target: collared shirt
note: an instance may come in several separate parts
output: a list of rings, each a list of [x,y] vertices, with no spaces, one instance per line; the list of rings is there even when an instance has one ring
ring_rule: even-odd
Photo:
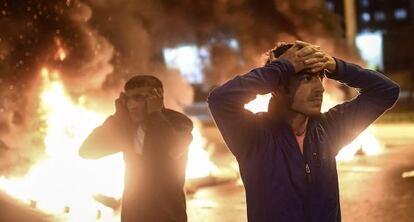
[[[135,133],[135,134],[133,138],[133,148],[134,152],[140,155],[143,155],[144,140],[145,136],[145,131],[144,127],[140,126],[139,126]]]

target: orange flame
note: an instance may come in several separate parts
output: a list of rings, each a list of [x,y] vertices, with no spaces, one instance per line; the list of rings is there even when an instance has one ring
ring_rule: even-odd
[[[37,208],[52,214],[61,214],[66,211],[68,221],[94,221],[99,213],[100,218],[110,222],[113,218],[113,210],[97,203],[93,198],[94,193],[98,193],[117,198],[121,197],[123,186],[123,173],[124,165],[122,155],[118,154],[96,161],[90,161],[82,159],[78,156],[78,148],[82,142],[91,131],[95,127],[103,122],[106,115],[86,110],[70,100],[62,84],[58,79],[59,73],[50,71],[45,68],[40,71],[43,79],[43,88],[40,98],[40,108],[39,113],[47,125],[43,129],[46,133],[44,140],[46,147],[46,157],[31,169],[29,173],[23,178],[17,178],[12,180],[0,179],[0,187],[5,190],[8,194],[31,204],[35,203]]]
[[[0,188],[10,195],[22,201],[48,213],[57,215],[62,214],[65,219],[76,222],[89,222],[97,220],[111,222],[119,221],[119,212],[115,212],[111,209],[102,205],[94,200],[93,195],[100,194],[120,199],[123,191],[124,163],[122,154],[118,153],[99,160],[86,160],[78,157],[78,148],[90,132],[104,121],[108,113],[97,113],[81,106],[86,98],[82,97],[76,102],[71,100],[59,78],[59,72],[43,68],[40,72],[43,82],[43,87],[40,96],[40,107],[39,114],[46,124],[41,130],[47,132],[43,142],[46,146],[46,157],[33,167],[25,177],[21,178],[7,179],[0,176]],[[196,178],[209,175],[215,168],[214,164],[209,160],[209,154],[202,148],[207,144],[200,132],[196,121],[193,133],[193,140],[189,148],[189,155],[186,174],[186,178]]]
[[[57,48],[57,49],[54,55],[54,59],[57,60],[63,61],[65,60],[67,56],[67,52],[66,51],[62,45],[61,40],[59,38],[55,38],[55,44]]]
[[[209,153],[202,148],[206,146],[206,141],[201,134],[200,129],[199,123],[197,121],[193,121],[194,123],[194,128],[192,132],[193,137],[193,141],[191,143],[189,147],[189,156],[187,164],[186,173],[186,179],[198,178],[208,176],[218,169],[213,162],[211,162]]]

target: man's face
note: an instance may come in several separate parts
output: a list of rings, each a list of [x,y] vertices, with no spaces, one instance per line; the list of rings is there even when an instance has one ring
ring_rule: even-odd
[[[129,116],[133,123],[138,124],[142,123],[146,118],[148,114],[147,109],[147,105],[146,101],[147,99],[151,94],[153,90],[153,88],[145,86],[146,87],[142,87],[130,89],[125,91],[126,99],[126,105],[129,115]]]
[[[301,113],[307,116],[317,115],[320,113],[321,109],[324,88],[322,84],[323,78],[323,74],[312,74],[314,73],[306,74],[306,73],[293,78],[289,86],[289,96],[292,98],[290,107],[292,111]]]

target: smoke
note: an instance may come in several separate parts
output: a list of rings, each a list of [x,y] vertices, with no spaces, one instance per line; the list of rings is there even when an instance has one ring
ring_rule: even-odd
[[[90,8],[80,3],[72,7],[67,7],[65,1],[4,1],[0,3],[0,25],[2,29],[0,36],[0,110],[2,114],[0,118],[0,139],[3,151],[1,157],[3,162],[12,165],[19,165],[19,170],[24,171],[42,153],[44,146],[42,141],[44,136],[42,129],[45,125],[38,112],[40,70],[44,67],[62,70],[62,78],[69,84],[72,92],[100,87],[108,74],[113,70],[110,60],[112,56],[112,47],[106,39],[95,32],[88,24],[91,13]],[[63,48],[69,55],[65,62],[58,61],[56,54],[59,48]],[[2,169],[10,167],[3,164]]]
[[[100,102],[103,108],[112,106],[114,100],[119,93],[125,81],[134,75],[141,74],[154,74],[164,81],[166,106],[179,109],[192,102],[192,89],[177,72],[167,69],[163,63],[162,56],[163,45],[157,43],[153,30],[143,21],[152,16],[149,12],[156,12],[157,5],[150,2],[139,4],[134,1],[71,1],[53,0],[51,1],[4,1],[0,3],[0,25],[2,29],[0,36],[0,113],[0,134],[2,169],[7,170],[16,164],[23,173],[43,152],[44,123],[39,114],[40,70],[45,67],[54,70],[59,70],[60,76],[69,92],[75,99],[81,95]]]
[[[160,78],[165,86],[166,106],[178,109],[192,103],[193,93],[192,88],[177,71],[168,69],[164,63],[162,49],[184,44],[208,45],[211,51],[211,65],[204,70],[206,82],[211,86],[220,84],[236,75],[261,64],[261,54],[274,46],[277,41],[285,41],[290,42],[299,39],[318,44],[329,53],[346,58],[356,58],[354,49],[349,49],[346,45],[336,16],[327,11],[324,0],[313,1],[263,0],[216,0],[208,1],[174,0],[31,0],[23,1],[3,0],[0,4],[0,82],[0,159],[16,160],[30,164],[43,149],[42,121],[39,116],[38,109],[40,78],[40,70],[44,67],[60,70],[62,80],[74,99],[83,96],[98,103],[101,108],[113,107],[113,101],[119,94],[125,81],[134,75],[151,74]],[[224,43],[230,39],[236,39],[239,46],[237,50]]]

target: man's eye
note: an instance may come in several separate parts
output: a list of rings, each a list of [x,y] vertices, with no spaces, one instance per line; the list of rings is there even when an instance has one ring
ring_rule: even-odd
[[[320,72],[318,76],[321,80],[324,79],[325,75],[322,71],[321,74]]]
[[[141,101],[145,99],[145,96],[140,95],[137,95],[133,96],[133,99],[136,101]]]
[[[304,75],[303,78],[304,81],[307,82],[311,81],[313,77],[310,75]]]

